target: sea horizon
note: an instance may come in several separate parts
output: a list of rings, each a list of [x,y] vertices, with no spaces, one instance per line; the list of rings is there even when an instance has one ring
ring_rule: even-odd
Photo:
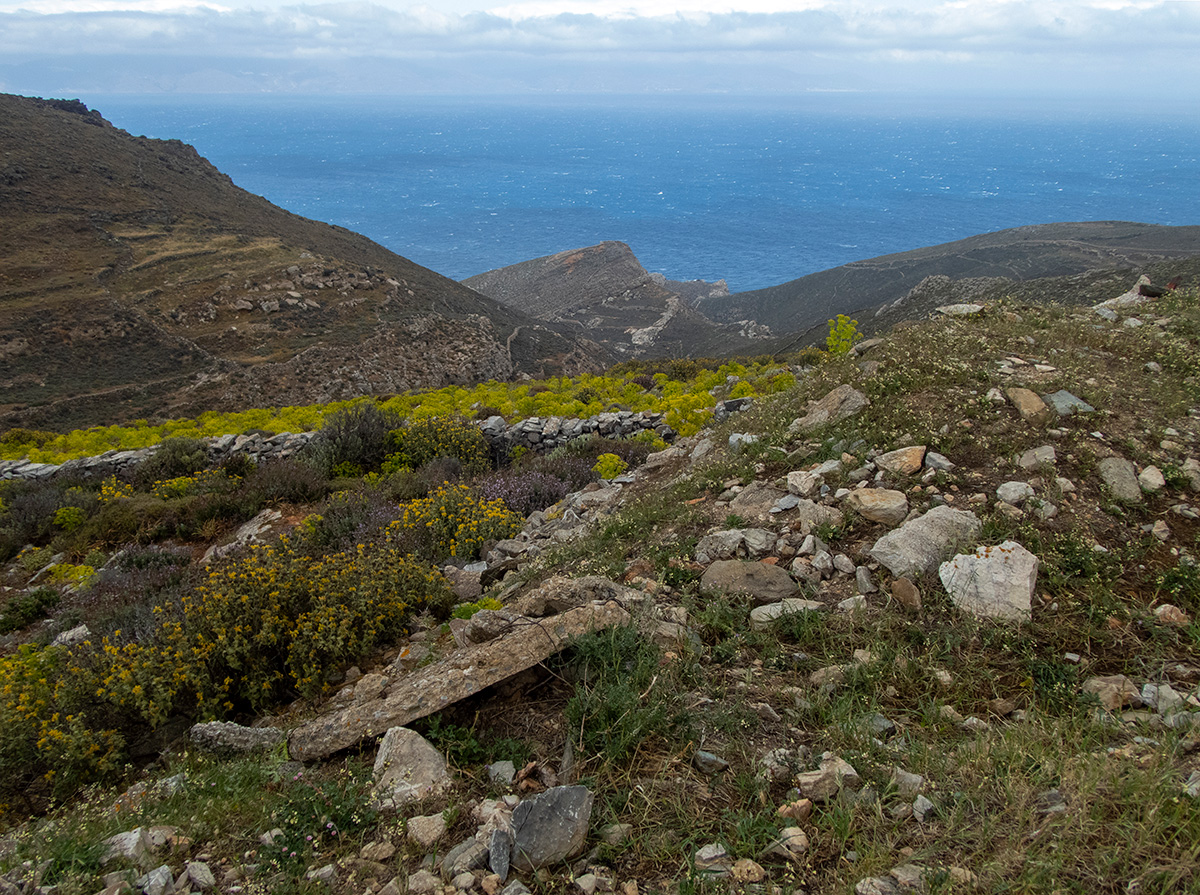
[[[132,134],[186,141],[240,186],[298,214],[351,229],[424,266],[459,280],[502,266],[608,240],[625,241],[647,269],[674,279],[726,280],[734,293],[762,288],[851,262],[1014,227],[1059,221],[1126,220],[1172,225],[1200,223],[1200,115],[1179,115],[1146,128],[1135,111],[1006,100],[985,104],[917,97],[816,93],[796,97],[687,95],[460,97],[82,94],[80,99]]]

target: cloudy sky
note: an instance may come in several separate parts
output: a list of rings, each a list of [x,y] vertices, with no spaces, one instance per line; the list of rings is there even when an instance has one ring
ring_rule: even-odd
[[[0,0],[0,91],[50,96],[108,93],[601,93],[656,92],[797,93],[833,91],[1027,97],[1044,95],[1143,104],[1149,109],[1200,102],[1200,0],[684,0],[446,0],[424,6],[397,0],[305,4],[267,0]]]

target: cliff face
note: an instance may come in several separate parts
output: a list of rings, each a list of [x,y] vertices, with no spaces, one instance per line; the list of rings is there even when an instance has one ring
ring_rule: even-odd
[[[729,295],[724,283],[676,282],[647,272],[625,243],[611,241],[527,261],[472,277],[463,283],[507,306],[597,341],[615,353],[626,356],[703,355],[755,350],[757,340],[765,334],[761,328],[747,328],[739,323],[719,325],[692,307],[700,296]]]
[[[239,188],[185,143],[130,136],[79,103],[0,95],[0,321],[0,425],[74,426],[237,405],[299,403],[519,374],[599,369],[610,360],[603,351],[413,263],[350,231],[301,218]]]

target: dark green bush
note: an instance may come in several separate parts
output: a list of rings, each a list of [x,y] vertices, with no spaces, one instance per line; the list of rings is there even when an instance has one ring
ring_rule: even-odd
[[[401,427],[402,419],[395,411],[382,409],[373,402],[365,401],[342,409],[325,417],[322,426],[305,449],[303,455],[306,460],[327,476],[332,475],[335,468],[342,464],[352,464],[364,472],[378,471],[389,453],[394,451],[391,432]]]
[[[247,493],[256,495],[258,500],[264,504],[293,503],[311,503],[324,497],[328,492],[328,480],[314,467],[290,458],[267,461],[245,476],[243,487]]]
[[[57,591],[49,587],[39,587],[32,591],[15,595],[0,609],[0,634],[4,634],[24,627],[47,616],[52,609],[59,604],[60,596]]]
[[[144,489],[151,487],[157,482],[191,474],[206,468],[208,464],[208,453],[206,444],[198,439],[185,437],[176,437],[164,440],[153,454],[133,470],[132,477],[135,486]]]

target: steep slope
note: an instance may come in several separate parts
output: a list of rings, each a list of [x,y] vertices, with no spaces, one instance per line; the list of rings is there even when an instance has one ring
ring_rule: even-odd
[[[1167,259],[1200,255],[1200,226],[1170,227],[1128,222],[1084,222],[1034,225],[984,234],[945,244],[869,259],[809,275],[780,285],[724,297],[702,298],[695,306],[702,313],[718,321],[753,319],[779,332],[801,332],[839,313],[875,308],[901,298],[928,276],[943,275],[953,279],[999,277],[1016,280],[1076,274],[1095,269],[1132,268]]]
[[[702,356],[754,350],[756,341],[766,335],[761,328],[730,320],[728,325],[717,324],[691,308],[698,296],[728,296],[724,283],[674,282],[647,272],[625,243],[610,241],[589,247],[571,250],[490,271],[465,280],[464,284],[514,309],[584,335],[625,356]]]
[[[416,264],[352,232],[296,216],[238,188],[187,144],[130,136],[78,102],[0,96],[0,340],[0,423],[69,427],[149,415],[174,415],[225,406],[303,403],[518,374],[596,369],[606,361],[604,354]]]

